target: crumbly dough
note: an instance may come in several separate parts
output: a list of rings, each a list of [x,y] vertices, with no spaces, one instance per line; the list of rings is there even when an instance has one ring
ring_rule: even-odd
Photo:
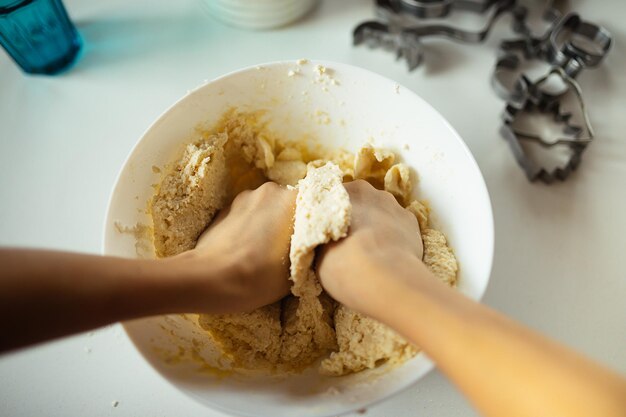
[[[298,183],[299,188],[296,203],[293,233],[290,250],[290,271],[293,284],[292,293],[300,298],[310,294],[319,295],[322,290],[321,285],[316,279],[312,269],[314,254],[313,250],[319,245],[341,239],[347,235],[351,216],[351,206],[348,194],[342,183],[343,172],[333,162],[328,162],[324,166],[317,168],[311,166],[308,170],[307,176]]]
[[[281,323],[281,302],[260,308],[249,313],[213,315],[200,315],[199,320],[200,326],[211,331],[214,338],[218,340],[225,354],[238,366],[246,368],[271,368],[272,364],[277,363],[280,357]]]
[[[336,337],[332,322],[332,314],[333,304],[330,299],[326,300],[319,298],[323,291],[312,267],[316,246],[341,239],[347,235],[350,222],[351,206],[348,194],[342,183],[343,174],[339,167],[331,162],[327,162],[324,166],[317,168],[311,165],[305,178],[299,182],[297,195],[293,234],[290,249],[290,278],[293,282],[292,292],[297,298],[295,312],[285,324],[282,345],[281,359],[288,364],[303,361],[309,363],[337,346]]]
[[[417,201],[419,200],[414,200],[405,208],[413,214],[414,214],[418,222],[421,233],[423,233],[428,227],[430,212],[430,208],[423,202]]]
[[[371,144],[367,144],[358,151],[355,159],[354,168],[354,178],[367,180],[376,187],[381,189],[384,188],[384,179],[387,172],[392,166],[396,157],[392,152],[382,149],[374,148]]]
[[[354,155],[346,151],[307,147],[304,143],[280,141],[267,128],[261,113],[240,113],[230,110],[212,131],[202,133],[197,141],[187,146],[183,154],[165,175],[151,203],[156,253],[160,257],[171,256],[194,247],[199,236],[210,223],[217,211],[228,204],[242,190],[256,187],[267,180],[298,188],[293,234],[290,251],[292,294],[279,302],[248,313],[199,316],[199,325],[204,328],[236,368],[288,371],[300,371],[322,357],[320,372],[329,375],[342,375],[375,367],[386,362],[399,363],[415,355],[417,349],[385,325],[340,305],[324,292],[313,270],[315,247],[346,236],[349,230],[351,209],[349,197],[342,183],[356,179],[365,179],[378,188],[387,190],[418,219],[424,245],[424,262],[438,278],[450,285],[455,285],[458,268],[453,252],[448,246],[444,235],[430,226],[428,206],[418,200],[411,201],[412,187],[410,168],[401,163],[395,163],[396,156],[392,152],[366,145]]]
[[[151,210],[154,227],[154,240],[156,253],[160,257],[171,256],[193,248],[199,236],[209,223],[215,214],[225,203],[227,191],[222,185],[226,176],[224,147],[228,137],[222,133],[211,136],[208,140],[188,145],[182,157],[162,182],[151,206]]]
[[[454,285],[456,283],[458,268],[458,264],[452,250],[448,245],[445,237],[441,231],[428,228],[421,232],[424,245],[424,251],[423,262],[433,273],[440,280],[450,285]]]
[[[409,198],[412,190],[412,186],[409,169],[406,165],[399,163],[389,168],[385,174],[384,179],[384,189],[394,195],[399,202],[404,205]]]
[[[339,351],[331,353],[329,358],[323,360],[320,367],[320,373],[327,375],[339,376],[349,373],[373,368],[387,361],[399,363],[415,355],[417,349],[388,327],[372,319],[341,305],[337,309],[335,313],[335,327]]]

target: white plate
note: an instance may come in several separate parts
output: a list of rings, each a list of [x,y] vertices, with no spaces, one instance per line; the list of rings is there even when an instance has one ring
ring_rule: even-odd
[[[219,14],[221,18],[226,18],[234,20],[239,19],[265,21],[277,21],[306,12],[308,8],[299,6],[288,5],[288,6],[275,9],[271,8],[267,9],[239,11],[226,7],[216,3],[215,4],[207,5],[207,9]]]
[[[232,10],[245,11],[275,10],[286,7],[298,8],[307,7],[315,0],[285,0],[259,1],[251,2],[247,0],[204,0],[208,3],[217,4]]]
[[[280,2],[274,2],[254,3],[254,5],[245,4],[231,0],[203,0],[205,7],[211,15],[227,24],[234,26],[251,29],[266,29],[279,27],[290,23],[300,18],[310,11],[317,0],[302,0],[298,1],[290,0],[284,0]]]
[[[318,82],[313,63],[304,64],[300,75],[288,77],[288,71],[298,66],[290,61],[243,69],[201,86],[173,105],[149,128],[130,155],[120,174],[111,198],[104,231],[104,254],[136,257],[136,240],[132,235],[119,233],[115,225],[151,224],[145,210],[159,176],[151,167],[169,164],[184,145],[192,140],[198,126],[211,127],[226,109],[233,106],[243,110],[266,110],[271,118],[271,128],[287,139],[308,137],[327,146],[356,150],[368,139],[395,152],[419,174],[416,196],[429,200],[434,213],[433,222],[447,235],[460,263],[459,290],[473,299],[481,299],[488,283],[493,254],[493,222],[490,201],[481,173],[464,142],[439,113],[414,93],[377,74],[344,64],[321,62],[340,84]],[[184,392],[202,403],[235,415],[285,417],[333,416],[365,407],[392,395],[416,382],[434,366],[422,353],[395,369],[380,369],[338,378],[320,376],[313,369],[304,374],[280,380],[264,377],[246,379],[224,376],[214,372],[198,372],[197,362],[164,363],[164,352],[182,349],[188,352],[195,350],[208,361],[216,360],[220,353],[209,345],[195,349],[193,339],[205,343],[207,337],[188,321],[177,318],[155,317],[125,324],[127,332],[146,359],[169,381]]]

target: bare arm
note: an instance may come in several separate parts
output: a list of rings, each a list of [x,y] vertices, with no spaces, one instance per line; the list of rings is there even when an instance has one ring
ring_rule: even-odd
[[[269,183],[254,191],[242,193],[201,238],[196,249],[171,258],[159,260],[135,260],[47,251],[6,249],[0,250],[0,352],[110,323],[149,315],[190,312],[218,313],[251,310],[278,300],[288,292],[288,252],[295,193]]]
[[[436,364],[468,397],[486,417],[548,416],[553,417],[626,416],[626,380],[586,358],[516,323],[493,310],[467,298],[436,280],[421,261],[421,248],[414,238],[420,234],[416,219],[406,215],[393,199],[363,183],[352,183],[347,186],[353,205],[353,225],[349,237],[326,249],[318,269],[322,283],[334,298],[394,328],[423,349]]]

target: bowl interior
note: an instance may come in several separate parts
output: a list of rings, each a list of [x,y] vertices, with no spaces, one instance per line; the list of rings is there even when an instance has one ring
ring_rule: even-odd
[[[434,224],[445,233],[458,258],[460,266],[459,290],[474,299],[480,299],[486,289],[492,264],[493,246],[493,222],[490,202],[482,176],[472,156],[458,135],[434,109],[415,94],[389,80],[368,71],[343,64],[320,62],[280,62],[241,70],[201,86],[183,98],[161,116],[148,130],[133,150],[120,174],[112,195],[104,231],[104,254],[138,258],[146,242],[138,242],[137,233],[123,233],[134,226],[151,224],[145,209],[162,174],[152,167],[163,168],[177,156],[184,145],[192,140],[198,127],[212,127],[230,106],[243,110],[263,110],[267,112],[271,128],[284,138],[298,140],[306,139],[327,146],[355,151],[368,141],[391,150],[416,171],[419,180],[414,196],[430,201]],[[145,357],[160,373],[181,390],[203,403],[236,415],[255,416],[330,416],[368,406],[412,384],[431,369],[432,365],[423,354],[393,369],[382,368],[344,377],[321,377],[314,368],[301,375],[281,378],[229,375],[211,366],[219,361],[219,354],[187,317],[171,316],[138,320],[125,324],[128,334]]]

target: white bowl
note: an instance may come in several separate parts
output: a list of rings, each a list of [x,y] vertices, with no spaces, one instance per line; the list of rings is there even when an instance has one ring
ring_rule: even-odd
[[[459,291],[476,300],[481,298],[488,283],[492,262],[494,239],[492,212],[488,193],[478,167],[464,142],[442,116],[416,94],[375,73],[344,64],[312,61],[299,67],[295,62],[279,62],[240,70],[200,86],[173,105],[149,128],[133,150],[120,174],[111,198],[104,231],[104,254],[137,258],[136,238],[130,233],[120,233],[116,225],[151,224],[145,209],[160,176],[151,167],[169,164],[183,145],[191,141],[198,126],[211,127],[231,105],[242,110],[266,110],[272,119],[271,128],[286,138],[311,137],[330,147],[341,147],[354,151],[371,138],[376,144],[393,150],[419,174],[416,196],[429,200],[434,213],[433,221],[447,236],[460,262]],[[209,366],[199,373],[197,361],[179,361],[174,353],[167,364],[163,359],[179,348],[203,357],[205,361],[214,361],[220,354],[210,344],[200,348],[194,348],[193,338],[204,343],[206,336],[187,320],[172,316],[143,319],[125,324],[126,331],[144,357],[173,385],[202,403],[235,415],[248,416],[297,417],[332,416],[363,408],[392,395],[413,384],[434,367],[422,353],[396,368],[383,368],[342,377],[322,377],[314,368],[300,375],[278,379],[266,376],[242,377],[224,375]],[[318,64],[325,66],[331,76],[321,80],[313,67]],[[301,67],[301,73],[290,77],[288,72]]]

